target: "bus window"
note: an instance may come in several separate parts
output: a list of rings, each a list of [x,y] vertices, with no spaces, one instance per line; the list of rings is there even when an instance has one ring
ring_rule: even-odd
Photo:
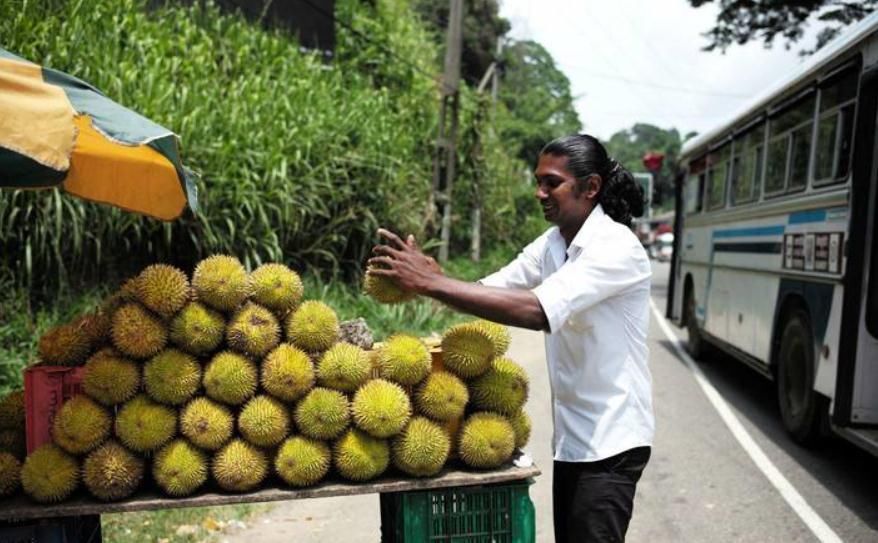
[[[764,151],[764,122],[735,139],[735,157],[733,161],[731,180],[732,188],[731,196],[733,205],[749,202],[755,198],[756,194],[755,188],[759,186],[761,178],[762,163]]]
[[[699,175],[690,175],[686,182],[686,195],[685,209],[687,214],[697,213],[701,211],[704,191],[705,177],[704,173]]]
[[[708,209],[712,210],[721,208],[725,206],[725,192],[727,176],[727,171],[729,166],[731,145],[727,144],[720,149],[711,153],[710,160],[711,165],[708,174],[708,181],[707,185],[708,195]]]
[[[845,178],[849,171],[850,156],[853,133],[853,116],[856,96],[857,74],[856,70],[849,70],[820,89],[820,113],[818,122],[815,163],[815,184],[824,184],[839,181]]]
[[[766,195],[777,195],[789,190],[801,189],[807,184],[814,110],[816,100],[813,92],[790,107],[770,121],[765,190]]]

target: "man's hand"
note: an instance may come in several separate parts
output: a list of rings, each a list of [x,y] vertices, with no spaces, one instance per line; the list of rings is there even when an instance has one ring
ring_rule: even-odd
[[[401,288],[423,294],[427,292],[435,279],[443,276],[441,268],[433,258],[426,255],[421,251],[413,235],[409,235],[405,242],[393,232],[380,228],[377,234],[384,239],[386,243],[374,246],[373,251],[377,255],[367,262],[371,267],[369,273],[392,278]]]

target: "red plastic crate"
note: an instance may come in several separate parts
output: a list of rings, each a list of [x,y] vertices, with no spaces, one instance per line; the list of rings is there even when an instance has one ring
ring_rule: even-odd
[[[85,367],[46,366],[35,366],[26,369],[24,375],[25,389],[24,387],[26,418],[26,441],[28,454],[44,443],[52,441],[51,430],[55,416],[63,403],[80,392],[82,379]]]

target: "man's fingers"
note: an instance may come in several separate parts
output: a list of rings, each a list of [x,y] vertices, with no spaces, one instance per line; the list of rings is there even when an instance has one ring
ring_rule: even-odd
[[[368,261],[369,268],[368,273],[375,275],[392,275],[396,272],[390,268],[394,261],[392,258],[385,256],[371,257]]]
[[[401,252],[389,246],[385,245],[379,245],[374,247],[373,248],[373,253],[380,255],[391,257],[397,257]]]
[[[418,244],[413,234],[409,234],[407,238],[407,245],[413,249],[420,251]]]
[[[379,236],[384,238],[392,245],[399,249],[405,249],[406,245],[399,237],[399,236],[392,232],[383,228],[379,228],[377,232]]]

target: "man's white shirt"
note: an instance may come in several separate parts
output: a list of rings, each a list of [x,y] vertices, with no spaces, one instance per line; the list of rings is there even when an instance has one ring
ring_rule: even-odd
[[[597,204],[568,247],[556,226],[551,228],[522,250],[515,260],[497,272],[479,281],[486,286],[532,289],[542,306],[549,324],[545,339],[546,356],[552,392],[554,423],[553,448],[555,460],[572,462],[601,460],[632,448],[652,445],[654,427],[647,341],[651,267],[645,251],[630,229],[614,221]]]

